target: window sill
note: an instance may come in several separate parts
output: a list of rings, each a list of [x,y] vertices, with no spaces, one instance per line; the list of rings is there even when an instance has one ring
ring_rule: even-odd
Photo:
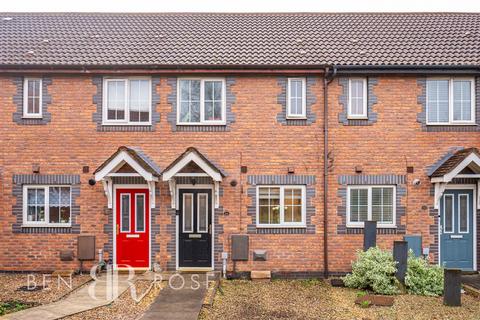
[[[307,117],[305,116],[288,116],[287,115],[286,120],[307,120]]]
[[[149,126],[153,125],[149,122],[148,123],[142,122],[134,123],[136,122],[131,123],[119,122],[102,122],[101,126]]]
[[[256,225],[256,228],[266,229],[283,228],[307,228],[307,226],[305,225]]]
[[[64,228],[70,228],[71,226],[71,224],[24,224],[23,223],[22,228],[49,228],[53,227]]]
[[[36,119],[40,120],[44,118],[43,117],[42,115],[36,116],[28,116],[24,115],[23,114],[22,119]]]
[[[396,229],[397,227],[398,226],[386,225],[377,224],[377,229]],[[365,225],[349,225],[347,224],[347,228],[355,229],[362,228],[363,230],[364,226]]]
[[[178,123],[175,125],[180,126],[226,126],[226,123]]]
[[[349,116],[348,115],[347,120],[368,120],[368,116],[363,116],[355,117]]]
[[[477,123],[473,123],[469,122],[470,123],[428,123],[425,125],[430,126],[464,126],[475,126],[479,125]]]

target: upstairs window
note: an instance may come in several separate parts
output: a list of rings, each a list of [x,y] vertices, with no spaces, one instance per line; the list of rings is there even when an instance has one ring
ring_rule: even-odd
[[[104,124],[150,124],[151,120],[151,83],[150,79],[142,78],[129,78],[127,79],[105,79],[104,84],[104,111],[103,120]]]
[[[42,79],[38,78],[25,78],[24,83],[23,113],[23,117],[28,118],[42,118]]]
[[[349,91],[348,96],[348,119],[368,119],[367,108],[367,80],[364,78],[350,78],[348,88]]]
[[[68,186],[24,186],[23,191],[23,201],[24,205],[23,212],[23,225],[29,226],[69,226],[71,221],[71,188]]]
[[[287,109],[287,118],[306,118],[306,82],[305,78],[288,78]]]
[[[257,226],[262,227],[283,227],[292,227],[305,226],[305,215],[306,209],[305,202],[305,186],[259,186],[257,189],[258,208],[257,206]]]
[[[347,205],[347,214],[348,218],[347,223],[347,227],[363,227],[365,221],[371,220],[376,221],[379,227],[395,227],[395,186],[348,186]]]
[[[475,124],[475,83],[473,78],[433,78],[427,80],[426,89],[427,125],[456,125]]]
[[[216,124],[225,124],[226,105],[225,94],[225,79],[210,79],[190,78],[188,79],[178,79],[178,106],[177,123],[181,125]]]

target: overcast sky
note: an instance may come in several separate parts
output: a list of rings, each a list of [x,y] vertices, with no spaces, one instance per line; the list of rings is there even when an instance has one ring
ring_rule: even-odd
[[[40,0],[0,0],[0,11],[66,11],[95,12],[203,12],[334,12],[340,11],[344,12],[361,11],[376,12],[381,11],[410,12],[414,11],[459,12],[480,12],[480,0],[359,0],[237,0]]]

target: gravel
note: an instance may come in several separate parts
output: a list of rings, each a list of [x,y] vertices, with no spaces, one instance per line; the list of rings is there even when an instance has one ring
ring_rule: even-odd
[[[89,281],[92,279],[89,275],[73,275],[71,281],[71,288],[69,288],[70,282],[69,277],[65,276],[61,278],[67,282],[67,284],[61,280],[59,282],[57,277],[46,275],[46,288],[36,291],[23,291],[19,290],[20,287],[29,285],[27,284],[30,279],[30,287],[35,287],[35,282],[38,287],[43,286],[43,275],[39,274],[33,274],[31,275],[15,273],[8,273],[6,274],[0,274],[0,302],[14,301],[18,301],[34,305],[45,304],[55,301]]]
[[[370,320],[379,319],[437,320],[444,319],[480,319],[480,302],[471,296],[462,295],[462,307],[449,307],[443,306],[441,297],[436,298],[410,295],[403,295],[395,296],[395,302],[393,307],[372,307],[365,309],[353,304],[359,290],[344,288],[334,288],[322,281],[314,280],[275,280],[271,282],[256,282],[240,280],[233,281],[222,281],[220,290],[218,290],[212,307],[203,308],[200,316],[200,320],[223,319],[354,319]]]
[[[103,319],[108,320],[112,319],[119,320],[131,320],[140,318],[158,295],[165,284],[165,282],[156,282],[154,283],[150,280],[137,280],[134,285],[136,290],[137,300],[142,299],[138,302],[132,298],[130,289],[122,294],[119,298],[112,303],[108,305],[76,314],[68,317],[62,318],[66,320],[80,320]],[[145,296],[142,297],[143,293]]]

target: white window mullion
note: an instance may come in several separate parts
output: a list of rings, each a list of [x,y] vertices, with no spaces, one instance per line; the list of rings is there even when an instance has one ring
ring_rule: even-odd
[[[130,100],[129,102],[130,96],[130,80],[125,80],[125,90],[124,94],[125,100],[125,120],[128,124],[130,121]]]
[[[449,110],[449,117],[448,122],[451,123],[454,121],[454,104],[453,97],[454,99],[453,92],[453,80],[451,77],[449,80],[449,104],[448,102]]]
[[[280,223],[281,225],[285,223],[285,216],[284,218],[285,213],[284,198],[285,200],[284,193],[285,190],[283,186],[281,187],[280,188]]]
[[[368,187],[368,197],[367,208],[368,212],[367,216],[367,220],[371,221],[372,219],[372,187]]]
[[[204,94],[205,86],[205,81],[203,78],[200,83],[200,120],[201,122],[205,122],[205,92]]]

